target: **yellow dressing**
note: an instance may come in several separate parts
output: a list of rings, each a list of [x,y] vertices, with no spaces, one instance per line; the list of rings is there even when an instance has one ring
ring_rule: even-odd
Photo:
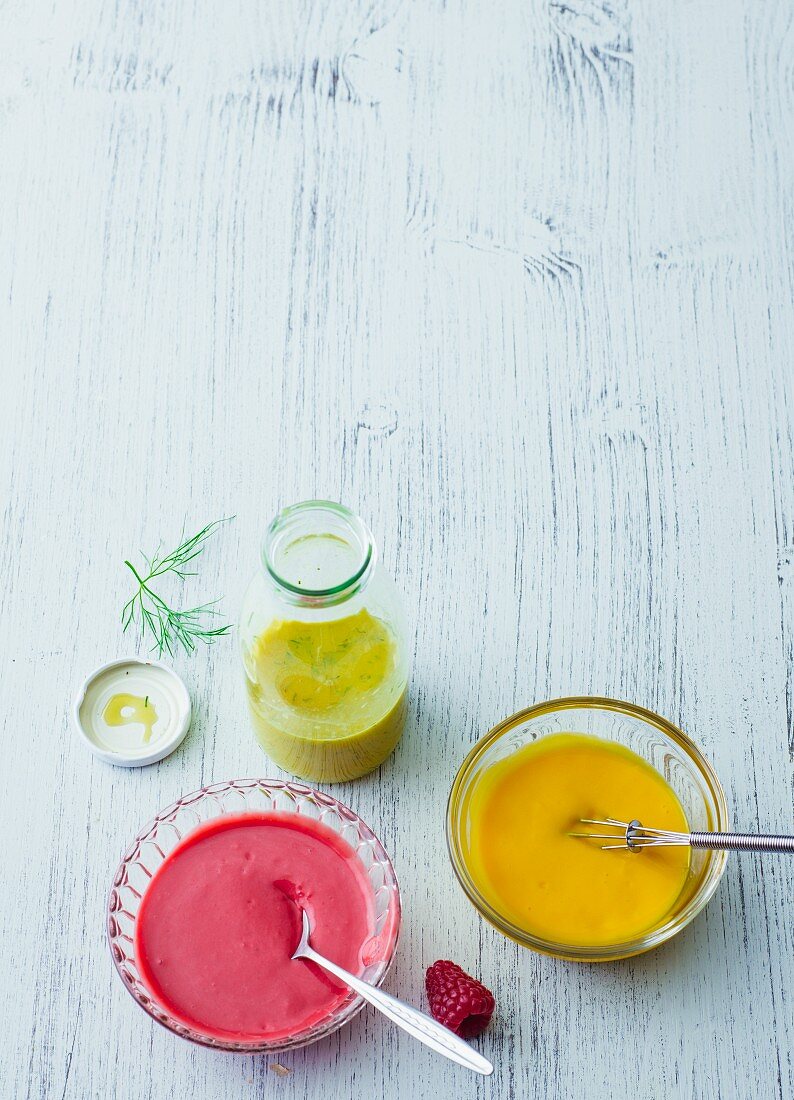
[[[601,850],[603,842],[570,837],[582,817],[639,820],[645,825],[688,832],[686,817],[676,795],[660,773],[630,749],[595,737],[563,733],[544,737],[488,768],[469,792],[467,808],[469,821],[467,862],[478,889],[498,913],[529,934],[561,944],[592,947],[624,943],[662,924],[675,912],[689,875],[688,847],[661,848],[639,852]]]
[[[119,693],[113,695],[108,701],[101,716],[108,726],[115,727],[136,724],[143,726],[143,743],[149,743],[153,728],[157,720],[157,713],[149,697],[142,697],[128,693]]]
[[[325,621],[277,620],[254,641],[249,659],[248,691],[255,729],[263,748],[280,766],[305,778],[328,781],[351,779],[373,769],[388,756],[401,736],[405,712],[406,676],[398,661],[396,641],[385,623],[363,609],[352,615]]]

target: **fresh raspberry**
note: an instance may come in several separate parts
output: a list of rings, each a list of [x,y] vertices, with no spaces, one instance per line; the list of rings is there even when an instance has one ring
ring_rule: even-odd
[[[463,1038],[470,1038],[479,1034],[487,1027],[495,1008],[495,998],[482,983],[470,976],[458,965],[448,960],[439,960],[427,969],[425,982],[431,1013],[436,1020]]]

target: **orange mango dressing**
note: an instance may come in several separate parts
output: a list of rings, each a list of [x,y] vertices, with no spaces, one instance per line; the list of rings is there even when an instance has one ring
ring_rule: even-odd
[[[610,842],[571,837],[570,832],[601,828],[579,825],[579,819],[612,817],[626,822],[636,818],[648,826],[684,831],[689,829],[680,801],[663,776],[639,756],[623,746],[591,736],[563,733],[543,737],[486,769],[468,794],[468,867],[477,887],[495,911],[529,934],[561,944],[594,947],[624,943],[663,924],[674,913],[689,875],[689,847],[603,851],[601,845]]]

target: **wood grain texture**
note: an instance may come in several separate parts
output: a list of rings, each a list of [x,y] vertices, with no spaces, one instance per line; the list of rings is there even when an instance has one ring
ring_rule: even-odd
[[[454,882],[443,842],[444,802],[455,768],[469,746],[497,720],[532,701],[578,691],[623,696],[665,714],[699,739],[725,783],[735,822],[747,829],[792,829],[794,733],[794,31],[788,0],[654,3],[650,0],[408,3],[374,0],[141,0],[134,4],[6,0],[0,6],[0,321],[4,399],[1,404],[3,699],[0,1094],[16,1099],[188,1100],[401,1098],[789,1100],[794,1094],[794,863],[735,857],[708,911],[665,949],[619,965],[579,967],[522,952],[479,921]],[[122,558],[225,513],[238,516],[203,559],[198,592],[236,611],[265,524],[279,505],[315,495],[344,500],[368,520],[405,597],[415,636],[411,721],[401,747],[374,777],[333,789],[375,828],[394,857],[406,904],[402,943],[388,989],[421,1004],[423,967],[448,956],[480,975],[496,993],[499,1015],[480,1047],[498,1066],[491,1081],[473,1081],[366,1012],[335,1038],[279,1059],[293,1072],[279,1079],[267,1059],[224,1056],[180,1043],[143,1017],[114,975],[104,939],[103,909],[111,874],[126,843],[157,808],[208,780],[277,773],[250,736],[233,643],[177,661],[195,696],[195,726],[174,758],[137,772],[94,762],[73,738],[67,713],[78,681],[98,662],[131,649],[117,622],[127,591]]]

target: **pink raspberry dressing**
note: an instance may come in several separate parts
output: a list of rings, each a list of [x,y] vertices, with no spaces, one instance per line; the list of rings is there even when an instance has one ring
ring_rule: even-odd
[[[350,845],[328,827],[300,814],[270,812],[221,817],[199,827],[180,843],[157,870],[145,893],[136,920],[135,955],[141,977],[156,1000],[173,1016],[205,1036],[254,1042],[286,1040],[323,1019],[347,997],[349,990],[312,963],[290,959],[300,937],[300,913],[296,900],[308,910],[313,926],[312,945],[322,954],[355,974],[379,952],[374,934],[374,898],[368,878]]]

